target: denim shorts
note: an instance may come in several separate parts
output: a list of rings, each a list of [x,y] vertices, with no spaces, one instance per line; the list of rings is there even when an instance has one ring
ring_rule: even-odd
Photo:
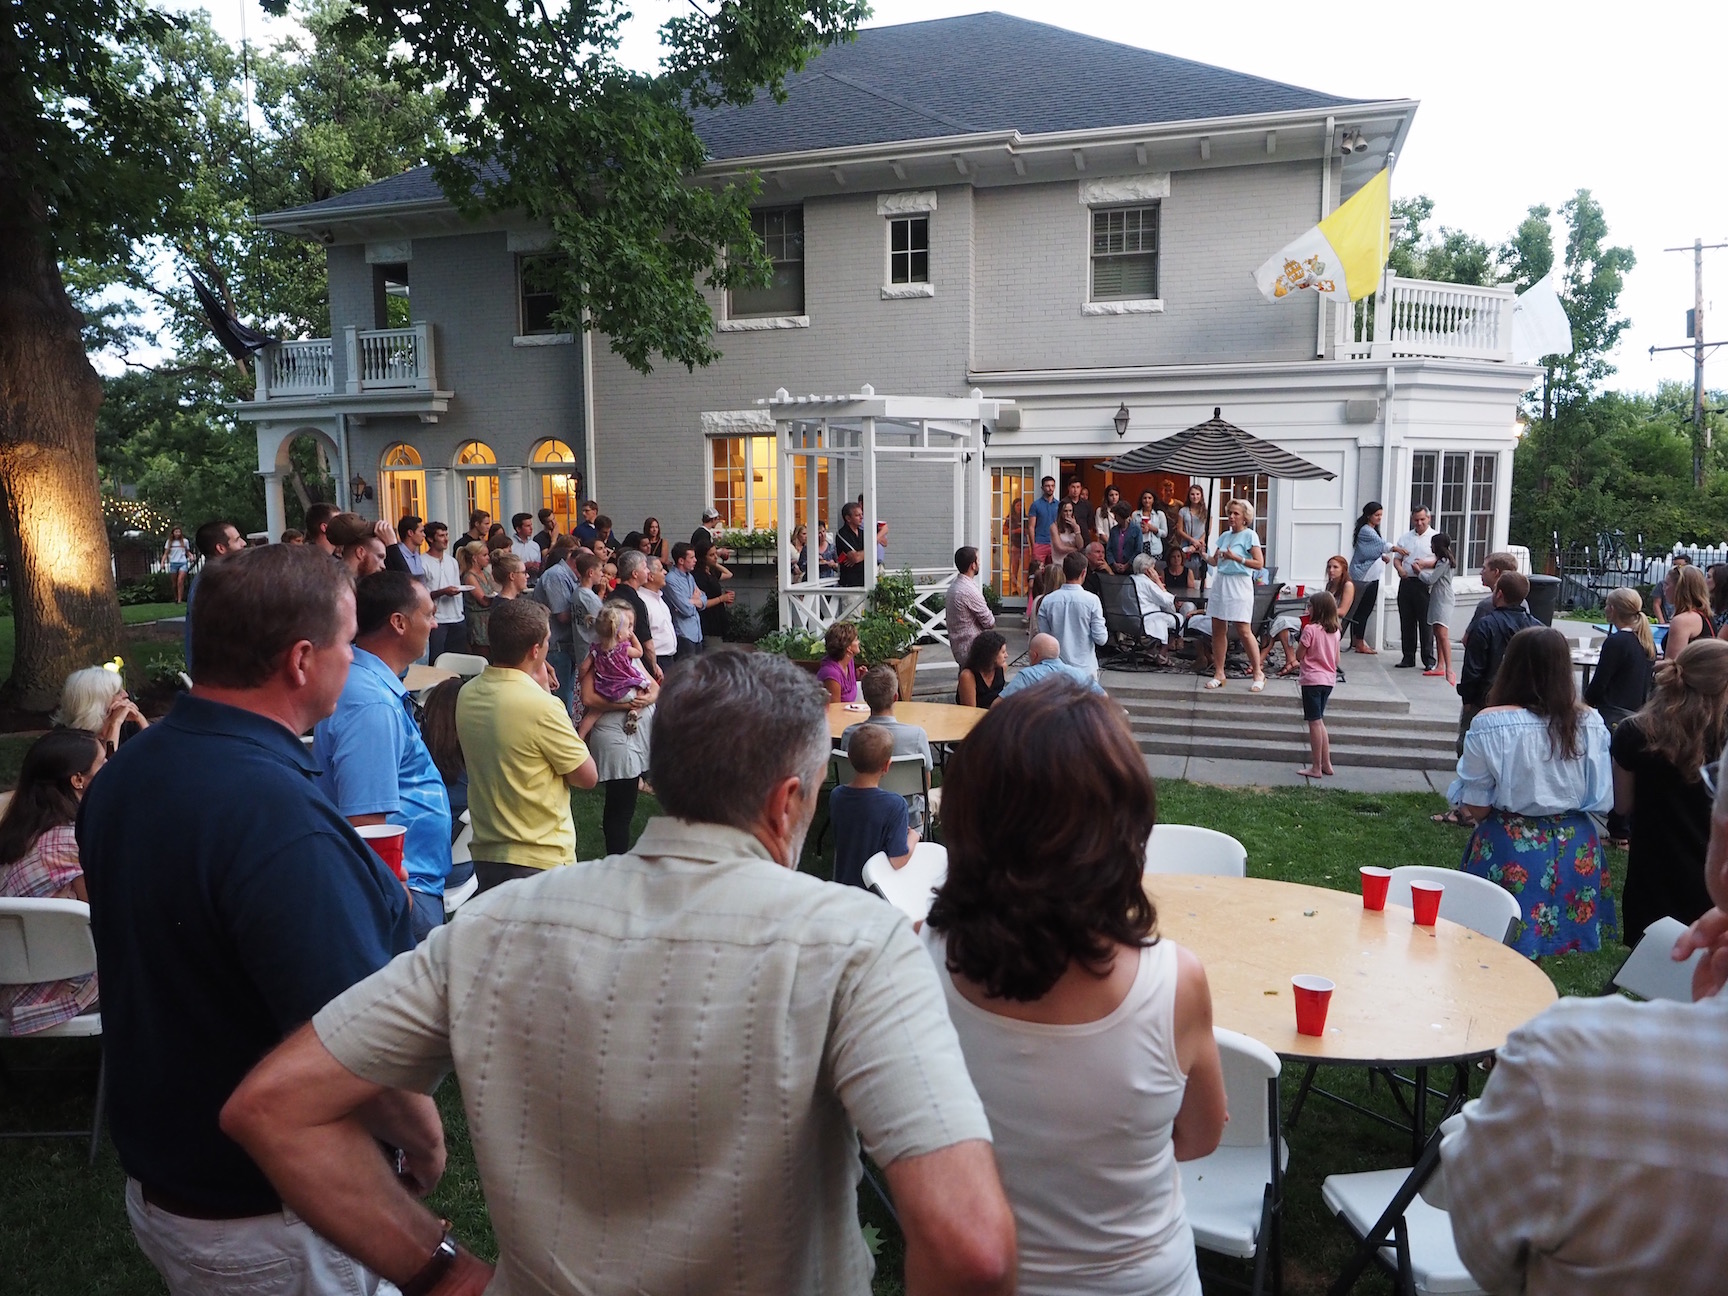
[[[1329,697],[1334,687],[1330,685],[1302,685],[1300,689],[1304,719],[1307,723],[1323,719]]]

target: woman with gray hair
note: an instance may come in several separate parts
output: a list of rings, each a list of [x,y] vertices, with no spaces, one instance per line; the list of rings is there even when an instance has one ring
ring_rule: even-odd
[[[105,665],[75,670],[67,678],[63,686],[59,707],[52,716],[53,723],[60,727],[87,731],[97,736],[111,756],[121,742],[148,727],[148,721],[130,698],[119,670]]]
[[[1161,664],[1168,662],[1167,648],[1170,635],[1180,624],[1174,598],[1162,584],[1162,572],[1156,557],[1143,553],[1136,556],[1131,565],[1131,578],[1123,593],[1124,612],[1141,619],[1144,632],[1159,644],[1153,659]]]

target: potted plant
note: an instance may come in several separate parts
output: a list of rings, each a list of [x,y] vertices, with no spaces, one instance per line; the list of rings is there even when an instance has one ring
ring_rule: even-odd
[[[859,640],[859,658],[869,666],[888,665],[894,667],[899,677],[900,697],[908,700],[912,695],[919,650],[916,644],[920,629],[911,614],[917,597],[914,579],[909,568],[895,573],[881,573],[868,596],[864,613],[856,622]]]
[[[813,674],[820,666],[825,656],[824,640],[810,631],[795,628],[774,631],[756,638],[756,651],[776,653],[786,656]]]

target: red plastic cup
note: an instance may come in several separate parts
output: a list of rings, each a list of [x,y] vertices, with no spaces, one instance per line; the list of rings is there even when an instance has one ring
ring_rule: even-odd
[[[404,861],[404,851],[406,828],[401,825],[379,824],[359,826],[357,831],[368,843],[399,880],[406,881]]]
[[[1296,587],[1296,596],[1300,598],[1305,596],[1306,588],[1305,584],[1298,584]]]
[[[1442,883],[1427,881],[1413,881],[1411,885],[1412,891],[1412,906],[1415,924],[1433,927],[1437,920],[1439,907],[1444,888]]]
[[[1330,1000],[1335,986],[1331,980],[1313,975],[1297,975],[1292,978],[1295,1006],[1297,1033],[1310,1036],[1322,1036]]]
[[[1364,909],[1372,911],[1383,911],[1386,902],[1391,874],[1390,870],[1377,867],[1365,866],[1360,868]]]

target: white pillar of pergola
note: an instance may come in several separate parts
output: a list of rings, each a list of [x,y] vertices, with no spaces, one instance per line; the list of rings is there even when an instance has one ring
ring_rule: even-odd
[[[950,469],[953,546],[974,545],[986,570],[991,556],[986,534],[990,513],[983,435],[986,421],[995,422],[1005,401],[987,400],[977,388],[964,398],[878,395],[869,384],[856,394],[791,396],[784,387],[761,403],[775,420],[779,478],[777,540],[781,625],[824,632],[831,623],[857,614],[878,577],[873,521],[877,518],[877,464],[885,458]],[[826,461],[843,503],[863,493],[864,586],[842,589],[835,578],[821,579],[817,570],[807,570],[804,582],[792,582],[793,533],[800,524],[813,539],[823,504],[814,490],[820,462]],[[915,612],[924,631],[946,642],[944,613],[925,605],[929,595],[944,591],[953,574],[952,566],[912,569],[920,600]],[[794,484],[798,467],[804,468],[807,486],[802,517],[797,517]]]

